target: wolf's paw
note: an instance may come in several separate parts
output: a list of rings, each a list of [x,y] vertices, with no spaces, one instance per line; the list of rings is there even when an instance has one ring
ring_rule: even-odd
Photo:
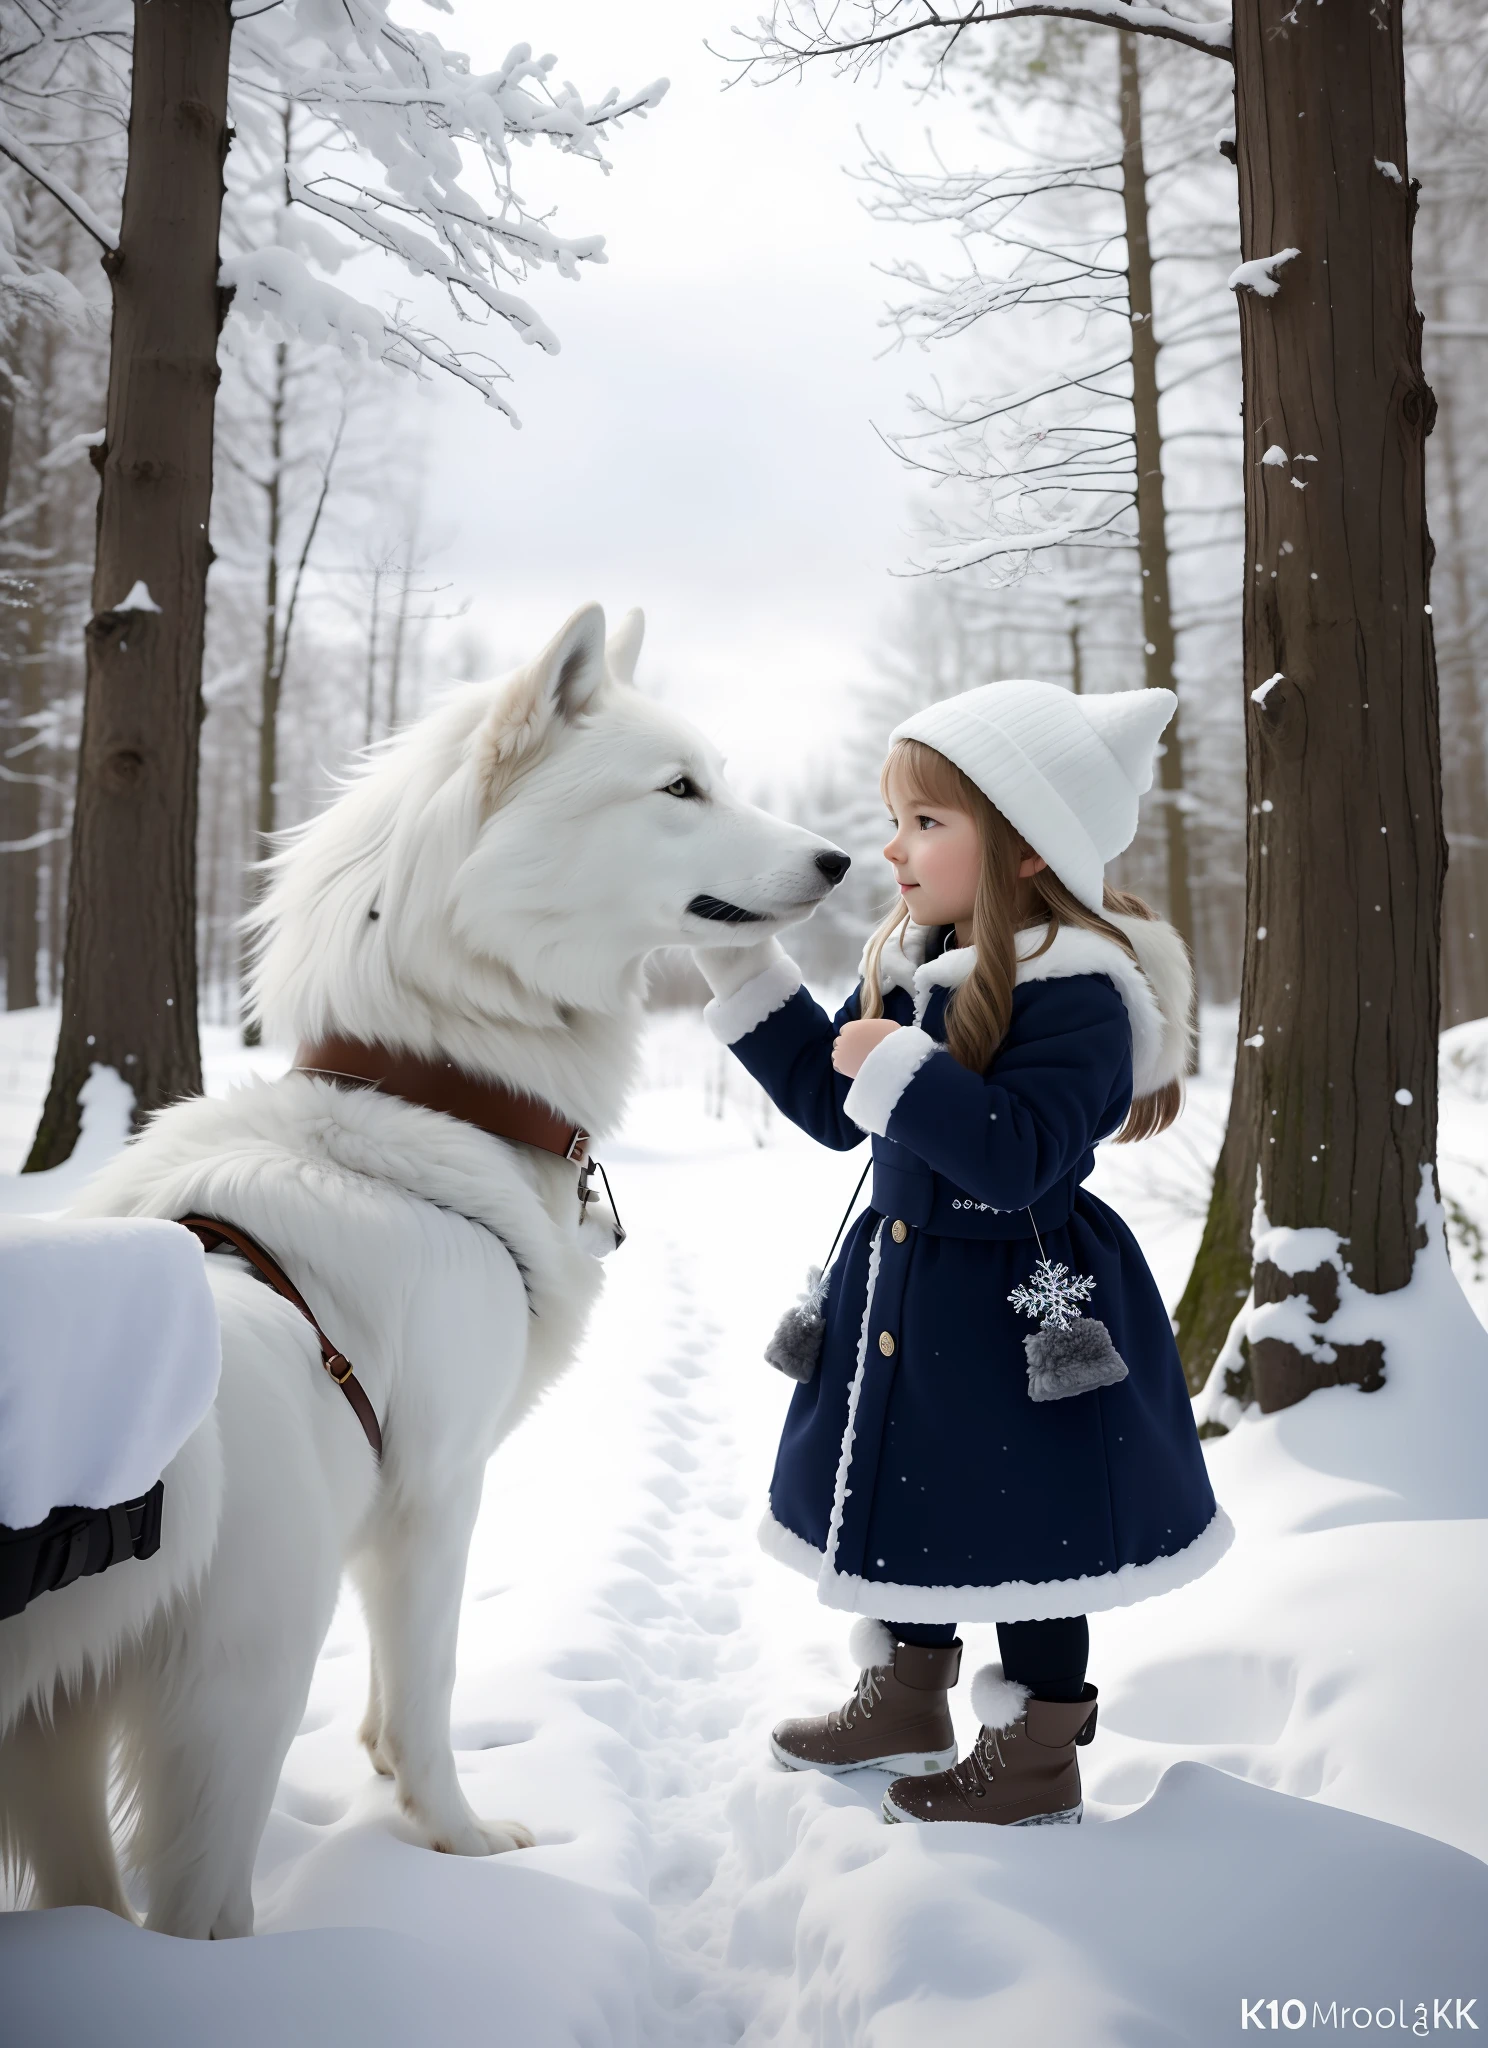
[[[383,1745],[381,1725],[369,1716],[363,1722],[358,1732],[358,1740],[365,1749],[374,1770],[378,1775],[391,1778],[395,1775],[394,1765]]]
[[[473,1856],[482,1856],[535,1846],[535,1835],[523,1824],[513,1820],[481,1821],[473,1819],[457,1828],[437,1831],[431,1839],[430,1846],[439,1853]]]

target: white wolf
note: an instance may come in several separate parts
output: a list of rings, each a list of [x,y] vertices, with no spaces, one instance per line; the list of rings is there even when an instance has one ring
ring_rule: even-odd
[[[29,1871],[39,1904],[94,1904],[127,1915],[107,1819],[109,1750],[116,1737],[138,1818],[130,1853],[146,1879],[151,1927],[201,1937],[251,1933],[253,1858],[346,1567],[364,1599],[373,1651],[365,1746],[430,1847],[474,1856],[531,1842],[521,1824],[477,1819],[459,1787],[448,1733],[459,1601],[486,1460],[573,1355],[614,1237],[580,1215],[575,1165],[390,1095],[296,1073],[163,1111],[90,1188],[89,1213],[219,1217],[254,1236],[287,1270],[366,1388],[386,1438],[381,1469],[300,1315],[229,1254],[207,1259],[223,1326],[223,1371],[216,1405],[167,1470],[161,1551],[48,1595],[0,1627],[0,1827],[9,1864]],[[533,664],[501,684],[463,685],[387,750],[279,856],[264,909],[255,995],[270,1033],[288,1041],[335,1033],[452,1061],[542,1099],[601,1138],[616,1124],[636,1065],[645,956],[661,945],[739,943],[795,923],[842,877],[846,855],[731,794],[715,749],[683,720],[630,686],[643,623],[631,612],[606,647],[601,609],[577,611]]]

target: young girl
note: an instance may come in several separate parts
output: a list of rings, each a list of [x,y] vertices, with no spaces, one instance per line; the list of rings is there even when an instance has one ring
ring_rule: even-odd
[[[1083,1188],[1098,1140],[1149,1137],[1177,1116],[1190,1039],[1192,978],[1183,942],[1143,904],[1104,885],[1103,864],[1130,844],[1174,694],[1157,688],[1089,698],[1037,681],[1008,681],[936,703],[896,728],[881,782],[895,829],[886,849],[901,903],[867,943],[858,989],[830,1021],[776,942],[697,954],[715,993],[707,1019],[781,1109],[820,1142],[846,1151],[872,1135],[873,1191],[829,1275],[820,1363],[789,1406],[761,1536],[767,1551],[815,1579],[823,1603],[861,1616],[850,1637],[860,1682],[840,1710],[776,1727],[773,1754],[787,1768],[893,1770],[884,1816],[899,1821],[1071,1822],[1083,1812],[1076,1748],[1095,1732],[1097,1689],[1086,1681],[1089,1611],[1124,1605],[1184,1584],[1214,1565],[1234,1535],[1211,1490],[1167,1313],[1137,1243],[1118,1215]],[[1036,1279],[1041,1258],[1082,1283],[1062,1312],[1107,1361],[1075,1392],[1034,1391],[1029,1320],[1008,1297]],[[1002,1662],[978,1673],[971,1693],[981,1732],[959,1764],[946,1695],[959,1674],[958,1620],[996,1621]]]

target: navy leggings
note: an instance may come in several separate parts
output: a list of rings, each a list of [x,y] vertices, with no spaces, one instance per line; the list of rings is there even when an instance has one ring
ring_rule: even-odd
[[[1034,1696],[1048,1700],[1077,1701],[1081,1698],[1089,1654],[1089,1630],[1086,1616],[996,1624],[1004,1677],[1027,1685]],[[904,1625],[888,1622],[884,1624],[898,1640],[917,1647],[949,1646],[956,1638],[956,1625]]]

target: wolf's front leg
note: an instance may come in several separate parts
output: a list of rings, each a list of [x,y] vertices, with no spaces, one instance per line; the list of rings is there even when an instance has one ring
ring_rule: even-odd
[[[380,1718],[376,1751],[394,1775],[399,1806],[417,1825],[432,1848],[452,1854],[481,1855],[534,1844],[530,1831],[518,1822],[483,1822],[474,1814],[458,1784],[450,1738],[450,1710],[455,1672],[459,1611],[469,1544],[479,1504],[481,1473],[440,1499],[389,1501],[358,1571],[371,1632]]]
[[[393,1767],[382,1747],[383,1711],[381,1685],[378,1670],[375,1643],[370,1651],[369,1670],[368,1704],[357,1736],[367,1751],[374,1769],[380,1776],[393,1777]],[[358,1579],[366,1598],[365,1581]]]

